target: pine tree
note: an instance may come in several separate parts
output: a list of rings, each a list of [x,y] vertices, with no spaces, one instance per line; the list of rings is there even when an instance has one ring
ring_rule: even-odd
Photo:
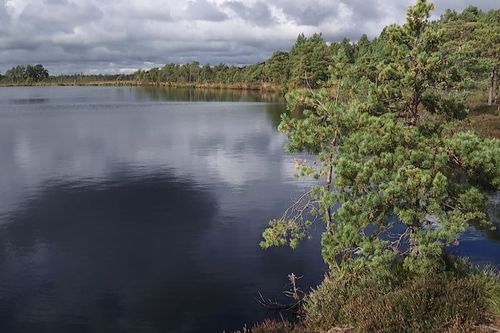
[[[316,88],[328,80],[328,67],[331,61],[331,54],[321,34],[315,34],[308,38],[307,38],[303,34],[299,35],[295,44],[290,51],[290,63],[291,69],[289,86],[293,88],[302,87]]]
[[[418,0],[416,4],[409,8],[405,24],[389,26],[383,33],[384,47],[377,50],[391,57],[376,57],[378,75],[350,78],[357,70],[358,63],[349,65],[350,69],[333,76],[344,88],[341,94],[354,94],[341,99],[329,90],[309,91],[305,96],[295,93],[287,95],[291,104],[299,98],[307,107],[301,120],[283,116],[280,128],[289,137],[289,151],[307,151],[315,154],[316,159],[311,163],[297,162],[299,174],[315,176],[321,182],[306,193],[279,219],[273,220],[263,234],[262,247],[287,244],[293,247],[308,234],[308,227],[318,220],[325,222],[326,228],[322,238],[323,257],[333,270],[363,269],[378,274],[384,274],[397,265],[410,272],[425,274],[443,268],[445,247],[457,243],[460,234],[471,224],[478,223],[490,226],[484,208],[487,192],[500,188],[500,141],[495,139],[482,139],[472,132],[459,132],[455,123],[467,114],[467,110],[452,88],[462,79],[448,75],[454,64],[441,51],[442,35],[428,19],[433,6],[424,0]]]

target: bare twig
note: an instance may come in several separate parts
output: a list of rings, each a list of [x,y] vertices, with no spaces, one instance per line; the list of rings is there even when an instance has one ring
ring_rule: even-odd
[[[297,287],[297,280],[301,278],[292,273],[288,276],[290,283],[290,290],[284,291],[284,295],[288,297],[293,299],[293,302],[287,303],[281,303],[276,300],[272,300],[268,298],[264,298],[264,297],[259,291],[259,297],[255,298],[261,305],[271,310],[280,311],[291,311],[295,313],[299,313],[302,306],[303,300],[305,293]]]

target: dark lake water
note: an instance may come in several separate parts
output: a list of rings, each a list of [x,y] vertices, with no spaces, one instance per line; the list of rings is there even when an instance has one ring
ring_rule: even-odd
[[[307,181],[294,178],[293,157],[284,153],[285,138],[275,130],[284,108],[282,100],[276,96],[234,91],[197,91],[148,88],[45,87],[41,88],[0,88],[0,332],[214,332],[231,331],[271,315],[254,300],[258,293],[277,298],[287,286],[287,274],[301,275],[300,286],[306,290],[320,281],[325,268],[321,258],[318,237],[303,244],[295,251],[284,248],[262,251],[257,244],[269,218],[277,217],[308,185]],[[475,262],[500,264],[500,237],[498,233],[470,229],[455,252],[470,256]],[[490,213],[499,222],[499,195],[492,198]]]

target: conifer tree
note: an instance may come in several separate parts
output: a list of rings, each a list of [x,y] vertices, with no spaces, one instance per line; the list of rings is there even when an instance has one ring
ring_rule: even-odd
[[[287,210],[281,218],[273,220],[263,234],[262,247],[288,244],[295,248],[299,240],[308,237],[308,227],[318,221],[323,221],[326,227],[322,237],[323,257],[333,270],[361,269],[383,275],[397,265],[410,272],[424,274],[444,268],[444,253],[447,247],[456,243],[461,232],[474,223],[491,226],[484,210],[487,192],[500,188],[500,140],[479,138],[474,132],[457,131],[456,123],[467,114],[467,109],[451,88],[460,83],[462,78],[448,75],[455,64],[440,51],[443,44],[442,34],[429,20],[433,5],[424,0],[419,0],[408,11],[405,25],[389,26],[381,36],[385,45],[380,51],[390,55],[389,57],[375,57],[378,76],[366,75],[352,80],[353,73],[360,73],[359,63],[340,65],[334,73],[332,86],[346,86],[340,93],[351,95],[340,98],[329,89],[287,95],[291,104],[298,98],[306,107],[303,118],[297,120],[284,115],[279,128],[289,137],[288,150],[314,153],[314,162],[297,162],[299,175],[313,175],[320,183],[314,186]]]

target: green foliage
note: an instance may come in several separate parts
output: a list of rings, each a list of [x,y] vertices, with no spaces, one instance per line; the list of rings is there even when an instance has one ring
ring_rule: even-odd
[[[289,86],[294,88],[299,87],[317,88],[328,79],[328,67],[331,61],[331,55],[327,46],[321,34],[315,34],[308,38],[301,34],[292,48],[290,52],[290,62],[291,70]]]
[[[323,181],[308,192],[308,199],[284,219],[272,221],[264,236],[263,246],[290,244],[295,247],[298,241],[307,237],[308,220],[302,218],[304,206],[316,220],[325,221],[326,229],[322,237],[322,250],[325,261],[337,272],[364,269],[384,277],[397,262],[409,272],[425,275],[443,270],[445,248],[456,243],[461,233],[474,222],[491,227],[484,209],[487,193],[500,187],[500,142],[495,139],[484,139],[472,132],[454,131],[456,122],[467,116],[463,80],[469,74],[459,72],[450,51],[443,47],[446,43],[441,27],[428,20],[433,6],[424,0],[420,0],[408,10],[406,24],[387,26],[379,39],[370,42],[364,37],[358,46],[345,42],[333,46],[335,65],[330,67],[331,77],[326,87],[319,90],[304,90],[288,93],[289,106],[305,108],[301,119],[284,115],[279,129],[288,135],[290,151],[306,151],[316,155],[316,163],[299,165],[299,174],[312,176]],[[289,58],[296,59],[310,39],[300,36]]]
[[[260,244],[261,247],[266,248],[273,246],[289,245],[292,248],[296,248],[300,239],[306,238],[306,233],[302,225],[293,220],[278,219],[274,219],[269,222],[270,228],[266,229],[263,234],[263,239]]]
[[[318,85],[322,89],[296,89],[287,93],[289,111],[304,110],[299,118],[283,114],[279,128],[289,138],[288,151],[312,153],[313,160],[296,162],[298,176],[312,176],[319,181],[291,206],[280,219],[273,220],[263,234],[262,246],[289,245],[295,248],[300,240],[308,237],[308,229],[313,223],[324,222],[326,228],[321,240],[323,257],[330,267],[329,276],[306,298],[305,321],[294,326],[290,331],[321,331],[346,330],[356,332],[464,332],[478,331],[478,324],[491,315],[498,315],[500,306],[500,280],[497,273],[473,268],[459,260],[450,260],[446,249],[458,243],[460,234],[471,225],[494,229],[484,209],[488,194],[500,188],[500,140],[481,137],[466,126],[468,114],[467,102],[472,90],[487,89],[494,103],[498,70],[498,35],[500,11],[494,10],[484,13],[472,6],[460,13],[447,11],[439,21],[429,21],[433,5],[424,0],[419,0],[409,9],[405,25],[388,26],[377,39],[370,41],[365,35],[355,44],[346,40],[332,43],[329,48],[332,57],[327,80]],[[302,52],[308,38],[301,34],[289,56],[291,60]],[[301,61],[291,66],[291,86],[307,86],[296,73]]]
[[[4,80],[6,80],[11,83],[30,83],[43,81],[49,77],[49,72],[40,64],[35,65],[22,66],[18,65],[6,71]]]
[[[289,53],[281,51],[275,51],[272,55],[266,62],[264,68],[265,76],[268,81],[284,86],[286,85],[289,79],[290,74],[290,70]]]
[[[488,105],[498,102],[498,98],[500,62],[500,9],[492,10],[485,13],[481,11],[476,7],[470,6],[460,14],[450,11],[446,13],[441,19],[441,26],[446,39],[444,46],[450,56],[457,65],[456,69],[464,78],[463,84],[473,87],[487,87],[489,91],[488,95]]]
[[[21,82],[25,80],[26,78],[26,68],[23,66],[18,65],[6,71],[5,76],[6,79],[12,82]]]

